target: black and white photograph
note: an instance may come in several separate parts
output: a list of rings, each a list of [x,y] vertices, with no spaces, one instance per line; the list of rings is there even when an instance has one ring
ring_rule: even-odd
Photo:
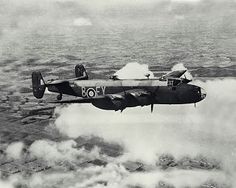
[[[0,188],[236,188],[236,0],[0,0]]]

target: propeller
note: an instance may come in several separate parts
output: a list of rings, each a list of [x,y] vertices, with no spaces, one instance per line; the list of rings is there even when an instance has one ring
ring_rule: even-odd
[[[145,76],[148,80],[150,76],[150,75],[148,72],[146,75],[145,73]]]
[[[151,114],[153,111],[154,104],[152,102],[151,107]]]

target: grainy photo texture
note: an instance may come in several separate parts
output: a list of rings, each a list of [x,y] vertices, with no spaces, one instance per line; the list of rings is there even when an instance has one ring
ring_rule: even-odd
[[[39,0],[0,0],[0,188],[236,188],[236,182],[236,28],[236,0]]]

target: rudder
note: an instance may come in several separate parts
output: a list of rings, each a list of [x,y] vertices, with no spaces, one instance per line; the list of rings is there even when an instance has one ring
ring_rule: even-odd
[[[46,88],[45,83],[41,74],[39,71],[35,71],[37,72],[33,72],[32,75],[32,80],[33,94],[36,98],[41,99],[43,96]]]
[[[75,77],[79,79],[80,80],[87,80],[88,79],[88,75],[85,68],[82,64],[79,64],[75,66]]]

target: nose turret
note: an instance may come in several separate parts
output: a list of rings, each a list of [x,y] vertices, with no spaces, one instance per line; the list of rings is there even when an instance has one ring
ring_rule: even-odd
[[[196,90],[195,91],[197,92],[195,96],[196,96],[196,100],[199,101],[203,100],[206,96],[206,92],[203,88],[196,86],[195,85]]]
[[[200,95],[202,101],[206,96],[206,91],[202,88],[200,88]]]

